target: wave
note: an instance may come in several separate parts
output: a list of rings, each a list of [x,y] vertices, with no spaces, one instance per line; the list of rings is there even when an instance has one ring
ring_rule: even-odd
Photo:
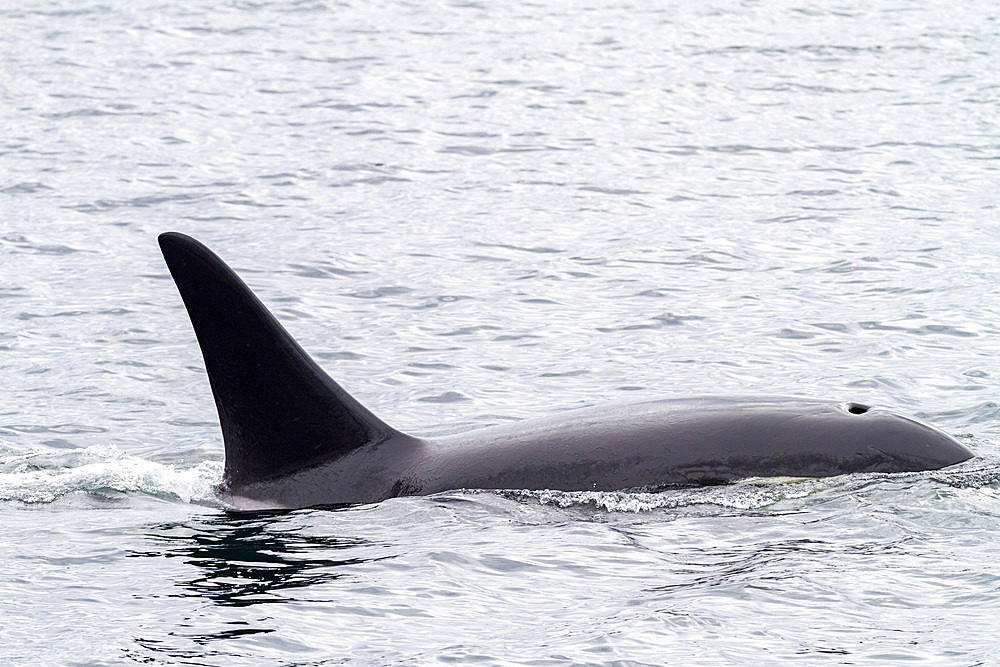
[[[65,497],[77,494],[104,496],[119,494],[140,494],[189,503],[216,505],[215,489],[222,479],[223,463],[216,461],[206,461],[188,469],[179,469],[172,465],[147,460],[127,454],[114,445],[102,445],[73,450],[33,449],[24,450],[0,445],[0,501],[33,504],[51,503]]]
[[[746,480],[732,484],[707,487],[681,488],[653,491],[535,491],[517,490],[503,492],[507,497],[518,500],[532,500],[544,505],[552,505],[563,508],[578,506],[588,506],[614,513],[632,513],[708,505],[739,510],[752,510],[764,508],[783,500],[805,497],[829,488],[840,478],[813,479],[809,478],[773,478]]]
[[[985,455],[941,470],[906,473],[868,473],[819,478],[755,477],[724,485],[647,491],[538,491],[514,490],[501,492],[508,498],[564,508],[587,506],[613,513],[632,513],[706,506],[742,511],[761,510],[785,501],[793,501],[814,496],[835,498],[847,494],[866,493],[878,488],[891,492],[920,485],[966,489],[994,488],[1000,486],[1000,460],[994,455]]]

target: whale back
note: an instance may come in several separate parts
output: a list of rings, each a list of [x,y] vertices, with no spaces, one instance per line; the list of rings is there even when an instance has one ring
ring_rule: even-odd
[[[201,243],[183,234],[172,232],[159,235],[160,248],[186,307],[201,348],[220,419],[225,446],[224,484],[231,488],[277,477],[329,461],[370,443],[379,443],[399,434],[356,401],[312,360],[228,265]]]
[[[425,494],[460,488],[605,491],[726,482],[750,476],[825,476],[858,472],[898,472],[936,469],[966,460],[974,454],[947,434],[911,418],[861,404],[781,397],[746,398],[692,397],[583,409],[431,440],[411,437],[394,430],[357,402],[316,364],[227,265],[202,244],[180,233],[161,234],[160,247],[186,306],[200,345],[220,418],[226,453],[223,495],[246,508],[297,507],[335,503],[376,502],[393,496]]]

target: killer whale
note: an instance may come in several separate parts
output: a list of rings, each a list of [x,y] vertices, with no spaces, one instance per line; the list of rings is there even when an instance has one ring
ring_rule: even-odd
[[[435,439],[417,438],[392,428],[360,404],[318,366],[227,264],[197,240],[174,231],[159,235],[159,246],[191,319],[200,346],[219,415],[225,450],[225,464],[220,496],[241,508],[294,508],[343,503],[371,503],[398,496],[431,494],[458,488],[604,491],[724,483],[752,476],[818,477],[861,472],[902,472],[938,469],[970,459],[973,453],[946,433],[912,418],[863,404],[787,397],[741,398],[676,398],[581,409]]]

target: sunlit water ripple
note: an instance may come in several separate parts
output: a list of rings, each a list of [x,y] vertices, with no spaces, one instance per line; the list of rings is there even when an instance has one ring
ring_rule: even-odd
[[[997,662],[1000,415],[996,400],[1000,310],[998,204],[1000,15],[989,3],[688,3],[659,5],[300,2],[56,2],[9,3],[0,9],[0,221],[0,392],[0,662],[31,664],[565,664],[876,663],[991,664]],[[231,262],[317,360],[376,413],[403,430],[431,436],[604,402],[696,394],[792,394],[882,404],[926,419],[960,438],[980,456],[950,471],[813,480],[778,479],[653,494],[463,491],[365,506],[254,514],[232,512],[214,497],[223,457],[216,415],[194,336],[155,244],[156,233],[173,229],[201,238]]]

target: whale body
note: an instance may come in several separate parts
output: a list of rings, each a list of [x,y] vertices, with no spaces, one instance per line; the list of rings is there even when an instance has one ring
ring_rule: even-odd
[[[655,490],[672,487],[725,483],[749,477],[819,477],[862,472],[904,472],[938,469],[970,459],[973,453],[949,435],[916,419],[864,404],[788,397],[738,398],[676,398],[571,410],[554,415],[432,439],[414,437],[392,428],[360,404],[319,367],[230,268],[204,245],[183,234],[171,232],[159,236],[160,248],[184,302],[199,341],[219,415],[225,449],[225,464],[220,496],[243,508],[293,508],[346,503],[371,503],[398,496],[431,494],[454,489],[509,489],[578,491]]]

